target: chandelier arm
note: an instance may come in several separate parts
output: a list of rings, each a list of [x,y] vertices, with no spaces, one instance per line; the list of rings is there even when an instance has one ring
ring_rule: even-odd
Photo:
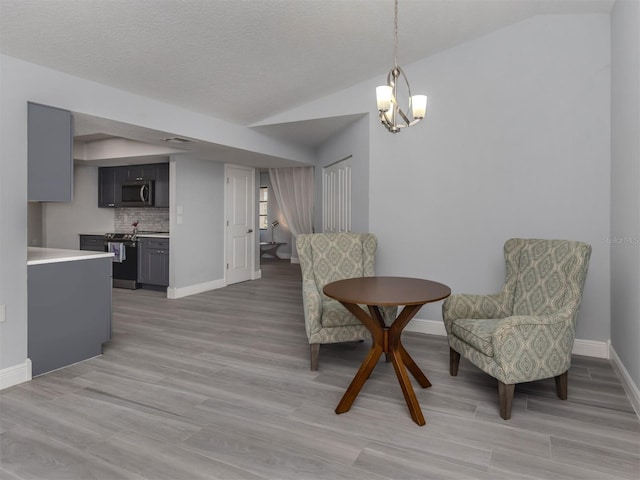
[[[400,116],[404,120],[407,125],[408,127],[410,123],[411,122],[404,112],[399,108],[398,107],[397,111]]]
[[[380,113],[380,120],[382,125],[389,130],[390,130],[391,125],[390,124],[386,118],[384,113]]]
[[[401,130],[400,129],[405,127],[408,125],[401,124],[397,125],[388,118],[385,113],[380,113],[380,117],[381,123],[389,132],[393,133],[397,133]]]

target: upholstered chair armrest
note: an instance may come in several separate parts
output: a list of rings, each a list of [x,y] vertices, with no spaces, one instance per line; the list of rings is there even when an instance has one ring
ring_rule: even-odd
[[[442,312],[445,326],[449,333],[452,320],[465,318],[476,319],[482,319],[503,318],[511,315],[511,307],[510,296],[505,292],[501,292],[496,294],[483,295],[461,294],[454,294],[449,296],[444,302],[442,306]]]
[[[493,333],[492,340],[494,351],[494,359],[503,371],[497,378],[507,384],[525,382],[557,376],[567,371],[570,365],[571,355],[575,333],[571,316],[556,314],[549,315],[525,316],[513,316],[503,319]]]
[[[539,326],[548,326],[564,322],[570,322],[571,318],[567,315],[558,314],[542,315],[519,315],[506,317],[501,321],[499,326],[495,329],[494,337],[503,334],[516,327],[531,328],[535,328]]]
[[[302,291],[305,320],[305,325],[308,337],[312,334],[319,332],[322,327],[321,321],[322,313],[322,296],[315,282],[311,280],[303,280]]]

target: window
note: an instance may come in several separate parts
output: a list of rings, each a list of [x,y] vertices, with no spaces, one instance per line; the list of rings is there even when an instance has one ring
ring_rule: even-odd
[[[268,187],[260,187],[259,192],[259,227],[262,231],[268,229]]]

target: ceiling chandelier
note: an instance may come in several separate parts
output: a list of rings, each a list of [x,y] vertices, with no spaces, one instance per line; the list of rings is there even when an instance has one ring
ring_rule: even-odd
[[[379,86],[376,89],[377,105],[381,122],[390,133],[398,133],[401,128],[409,127],[414,125],[424,118],[426,111],[427,99],[427,95],[411,95],[409,83],[405,74],[402,69],[398,66],[397,59],[398,31],[398,0],[395,0],[394,35],[394,65],[387,75],[387,85]],[[408,105],[407,112],[412,112],[410,117],[399,107],[397,92],[398,82],[402,76],[408,95]]]

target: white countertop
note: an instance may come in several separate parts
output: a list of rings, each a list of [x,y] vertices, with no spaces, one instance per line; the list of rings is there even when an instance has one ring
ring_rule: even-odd
[[[170,234],[167,232],[153,232],[147,233],[141,232],[143,233],[137,233],[136,235],[137,237],[154,238],[170,238]],[[104,236],[105,232],[99,233],[83,233],[79,235],[87,235]],[[133,232],[129,232],[127,233],[131,233]]]
[[[79,250],[73,250],[33,247],[28,247],[27,265],[34,265],[82,260],[101,258],[113,257],[114,253]]]
[[[141,233],[137,234],[138,239],[142,237],[147,238],[164,238],[168,239],[170,237],[169,233],[150,233],[148,234]]]

